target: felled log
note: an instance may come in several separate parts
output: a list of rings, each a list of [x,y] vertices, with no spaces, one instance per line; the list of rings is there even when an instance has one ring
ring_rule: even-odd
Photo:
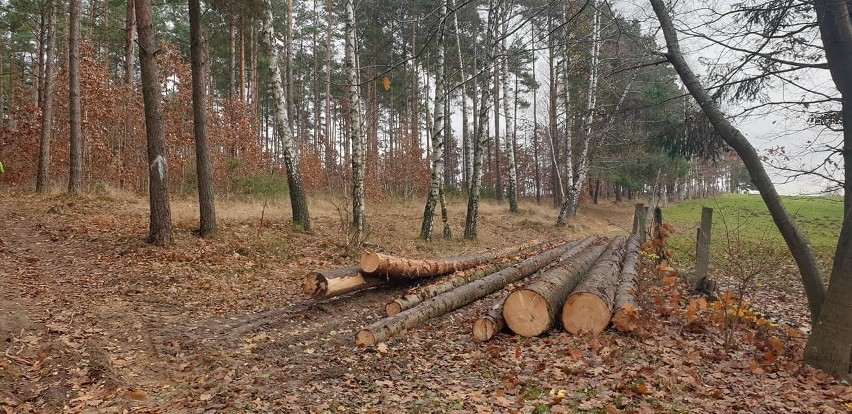
[[[555,249],[550,250],[532,257],[510,267],[427,300],[415,307],[404,311],[396,315],[384,318],[370,325],[359,331],[356,337],[356,344],[360,346],[372,346],[387,339],[403,330],[412,328],[424,321],[459,308],[499,290],[509,284],[522,279],[536,272],[553,261],[562,258],[566,258],[580,251],[594,241],[596,237],[591,237],[584,240],[573,242]]]
[[[476,320],[474,323],[472,332],[474,337],[477,341],[484,342],[490,340],[505,327],[505,321],[502,314],[506,297],[501,297],[500,299],[496,300],[490,309]]]
[[[411,259],[375,252],[368,252],[363,255],[360,262],[361,268],[365,274],[390,278],[428,278],[442,275],[479,266],[504,257],[510,256],[519,251],[540,243],[534,242],[529,242],[522,244],[484,252],[472,255],[432,259]]]
[[[562,310],[562,323],[565,330],[573,334],[588,333],[597,334],[603,331],[609,323],[611,318],[615,296],[619,283],[620,265],[624,256],[625,237],[617,237],[609,244],[604,252],[589,272],[588,277],[578,285],[568,298]]]
[[[385,311],[388,316],[392,316],[411,308],[428,299],[449,291],[463,285],[484,277],[511,266],[513,262],[505,262],[507,263],[485,265],[484,267],[456,272],[460,274],[443,282],[427,286],[411,292],[389,302],[385,306]]]
[[[413,307],[425,300],[496,272],[510,266],[516,262],[567,243],[559,238],[551,241],[540,243],[517,252],[513,255],[501,259],[497,259],[493,262],[480,267],[461,271],[451,274],[450,278],[439,283],[417,289],[389,302],[385,307],[386,314],[391,316]]]
[[[363,289],[383,285],[388,283],[387,279],[362,275],[359,266],[322,271],[312,272],[304,276],[302,289],[305,294],[315,299],[319,299],[328,298]]]
[[[600,241],[548,271],[544,272],[537,280],[521,288],[514,291],[507,297],[503,309],[503,317],[508,327],[517,334],[528,337],[540,335],[549,329],[556,321],[561,307],[570,293],[582,280],[604,251],[606,247],[604,242]]]
[[[611,319],[615,328],[622,332],[630,332],[637,328],[639,320],[638,314],[639,308],[636,299],[636,295],[640,261],[640,243],[636,233],[628,239],[625,249],[625,254],[620,275],[620,280],[616,294],[614,304],[615,311]]]

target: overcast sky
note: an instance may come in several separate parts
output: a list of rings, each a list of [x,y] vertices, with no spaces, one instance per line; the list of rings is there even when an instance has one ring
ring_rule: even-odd
[[[769,102],[799,102],[805,100],[812,100],[822,94],[837,96],[837,92],[827,70],[811,69],[794,75],[774,79],[769,87],[764,90],[764,99],[725,105],[725,112],[735,116],[732,120],[762,155],[768,155],[770,149],[785,147],[786,158],[775,158],[774,163],[790,168],[811,167],[819,164],[826,157],[820,151],[826,144],[839,141],[840,134],[821,127],[808,126],[807,115],[798,111],[801,105],[773,105],[762,107],[745,115],[740,115],[745,108],[751,108]],[[713,11],[722,12],[730,8],[734,1],[701,1],[683,0],[675,3],[673,17],[680,32],[681,46],[687,59],[694,71],[706,79],[711,67],[741,61],[744,55],[683,32],[690,30],[719,38],[719,33],[742,26],[732,19],[721,19],[710,25],[705,25]],[[780,193],[785,194],[812,194],[821,192],[828,184],[827,180],[816,177],[800,177],[790,182],[789,173],[768,168]],[[614,8],[625,15],[640,20],[646,30],[653,30],[656,34],[660,45],[664,44],[658,23],[648,1],[638,0],[616,0],[613,4]],[[818,30],[804,33],[810,42],[817,45],[821,44]],[[837,171],[821,171],[839,178],[843,174]],[[745,68],[754,74],[755,68]],[[835,104],[834,109],[839,109],[839,105]]]

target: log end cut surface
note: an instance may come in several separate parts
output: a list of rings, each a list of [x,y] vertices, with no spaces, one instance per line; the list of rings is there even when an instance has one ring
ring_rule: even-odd
[[[506,299],[503,310],[503,314],[506,324],[511,330],[517,334],[528,337],[534,337],[548,330],[552,324],[548,303],[541,295],[534,291],[525,289],[518,289],[510,294]]]
[[[399,303],[395,301],[390,301],[392,302],[387,303],[385,307],[386,315],[391,316],[396,315],[402,312],[402,307]]]
[[[317,272],[313,272],[306,275],[303,280],[302,290],[308,297],[313,297],[327,290],[328,284],[326,279],[321,273]]]
[[[497,324],[490,319],[486,318],[479,318],[474,322],[473,329],[473,335],[476,340],[481,342],[488,341],[496,335],[497,331]]]
[[[376,343],[374,334],[370,330],[362,329],[356,336],[356,344],[361,347],[374,346]]]
[[[361,269],[366,273],[374,273],[379,269],[381,261],[378,254],[375,252],[368,252],[362,255],[360,263]]]
[[[595,335],[603,331],[610,322],[611,311],[605,302],[593,294],[585,293],[577,293],[570,297],[563,308],[562,319],[563,326],[566,331],[572,334],[579,334],[590,333]]]

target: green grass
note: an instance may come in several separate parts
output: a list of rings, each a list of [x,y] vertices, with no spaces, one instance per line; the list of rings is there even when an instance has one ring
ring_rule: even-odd
[[[711,253],[721,252],[730,239],[737,239],[742,243],[762,246],[789,256],[789,252],[761,197],[757,195],[730,194],[717,197],[713,199],[693,200],[663,208],[663,220],[675,226],[675,232],[670,239],[670,245],[676,260],[683,261],[693,261],[694,255],[696,230],[699,226],[702,206],[713,208],[713,225],[711,241]],[[798,227],[810,240],[818,258],[825,263],[832,259],[841,228],[843,213],[843,202],[841,197],[783,197],[782,202]]]

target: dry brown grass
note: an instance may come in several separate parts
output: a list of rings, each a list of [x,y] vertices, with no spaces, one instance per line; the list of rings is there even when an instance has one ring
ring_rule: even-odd
[[[480,205],[478,241],[467,241],[463,239],[467,200],[461,197],[452,197],[447,202],[454,239],[448,242],[440,238],[440,215],[436,213],[433,243],[428,243],[418,240],[424,200],[419,198],[391,199],[367,202],[368,235],[365,242],[391,252],[416,252],[438,255],[462,253],[491,246],[509,244],[523,240],[562,237],[575,240],[592,234],[604,235],[623,234],[631,229],[632,207],[629,203],[614,203],[606,201],[597,205],[588,204],[582,206],[577,218],[564,228],[554,227],[557,211],[547,203],[537,204],[532,200],[522,200],[520,204],[521,212],[516,214],[508,212],[508,203],[499,204],[493,200],[483,200]],[[228,200],[217,202],[217,216],[220,224],[245,224],[259,227],[262,219],[265,227],[271,224],[287,224],[291,215],[289,199],[271,201],[253,200]],[[343,222],[350,217],[350,203],[342,197],[320,196],[309,198],[309,205],[315,234],[320,237],[332,238],[344,244]],[[180,199],[172,202],[173,218],[177,226],[190,228],[197,225],[198,218],[197,201],[193,199]],[[145,199],[139,199],[139,203],[145,203]]]

